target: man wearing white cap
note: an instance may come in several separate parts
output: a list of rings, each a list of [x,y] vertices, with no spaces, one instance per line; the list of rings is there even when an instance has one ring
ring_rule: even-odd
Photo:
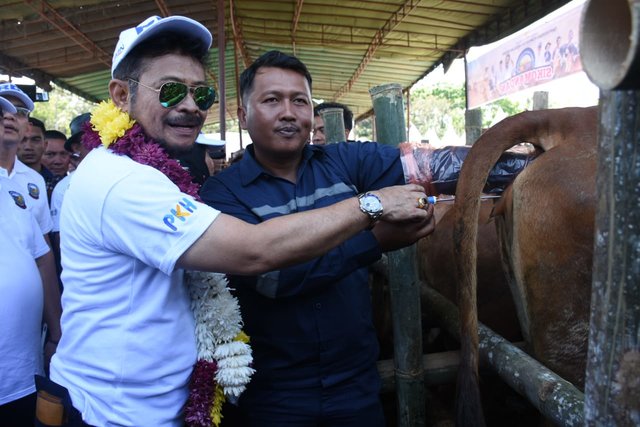
[[[63,335],[51,368],[51,379],[68,390],[73,406],[67,413],[91,425],[154,426],[183,426],[182,411],[187,400],[189,378],[196,359],[195,327],[182,269],[244,274],[254,274],[315,257],[363,229],[374,220],[401,221],[426,218],[427,212],[416,208],[416,199],[425,195],[421,187],[413,185],[386,188],[375,192],[376,206],[364,206],[354,197],[327,208],[252,225],[225,215],[199,201],[198,186],[192,183],[188,174],[175,160],[175,155],[192,147],[216,95],[206,84],[205,59],[213,38],[204,26],[188,18],[176,16],[166,18],[150,17],[138,26],[122,32],[114,54],[109,90],[111,99],[92,112],[92,129],[86,129],[82,143],[93,148],[76,170],[66,193],[60,220],[60,230],[64,289],[62,325]]]
[[[51,231],[52,225],[46,193],[46,185],[42,176],[19,160],[16,156],[18,145],[24,138],[28,124],[29,115],[34,108],[34,102],[18,86],[12,83],[0,83],[0,95],[12,103],[17,110],[16,114],[4,113],[3,120],[5,131],[3,155],[0,159],[0,174],[18,182],[23,186],[27,194],[27,198],[30,202],[30,207],[40,226],[42,233],[46,234]]]
[[[39,268],[45,260],[45,255],[50,252],[31,210],[27,209],[24,195],[14,181],[0,175],[0,242],[2,242],[2,256],[0,260],[0,338],[0,418],[2,425],[12,426],[33,425],[35,410],[35,392],[34,375],[43,373],[41,338],[41,327],[43,307],[43,286]],[[16,109],[6,98],[0,97],[0,118],[4,114],[16,114]],[[4,126],[0,126],[0,147],[4,147]],[[0,148],[0,153],[6,153],[4,149]]]
[[[224,140],[220,140],[209,137],[205,134],[201,133],[196,140],[197,143],[205,148],[204,153],[205,164],[206,164],[209,171],[209,175],[212,176],[216,174],[222,170],[225,164],[226,150],[225,152],[226,143]]]
[[[19,87],[12,83],[0,83],[0,95],[12,104],[16,112],[3,111],[3,119],[4,137],[0,147],[0,176],[7,179],[7,185],[11,184],[24,200],[24,205],[34,216],[39,226],[39,231],[50,246],[48,235],[52,228],[52,222],[49,209],[46,190],[46,185],[43,178],[40,174],[23,163],[17,157],[18,145],[24,137],[28,123],[28,117],[34,106],[33,102]],[[48,368],[48,361],[56,350],[57,344],[60,338],[60,318],[61,312],[59,283],[55,267],[54,253],[50,252],[42,257],[42,275],[44,291],[44,304],[43,319],[47,326],[47,339],[45,345],[45,362]]]

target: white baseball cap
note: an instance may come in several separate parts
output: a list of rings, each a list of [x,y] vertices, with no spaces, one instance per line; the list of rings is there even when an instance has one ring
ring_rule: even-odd
[[[27,109],[31,112],[34,108],[34,104],[30,97],[16,85],[12,83],[7,82],[5,83],[0,83],[0,96],[12,96],[17,98],[21,100]]]
[[[182,16],[172,16],[164,18],[157,16],[151,16],[134,28],[130,28],[121,32],[113,55],[111,73],[113,78],[114,71],[122,60],[134,47],[151,37],[161,33],[171,31],[186,34],[200,39],[205,45],[208,50],[211,46],[213,38],[211,34],[207,28],[195,20]]]
[[[214,139],[207,136],[203,133],[200,133],[196,139],[196,143],[199,143],[204,145],[213,146],[224,146],[227,142],[223,140]]]
[[[9,101],[6,99],[0,96],[0,108],[1,108],[3,112],[8,112],[15,115],[16,111],[15,106]]]

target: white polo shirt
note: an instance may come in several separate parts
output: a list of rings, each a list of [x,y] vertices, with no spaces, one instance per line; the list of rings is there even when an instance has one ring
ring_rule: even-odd
[[[38,225],[26,204],[29,201],[15,182],[4,177],[0,177],[0,240],[2,247],[2,255],[0,261],[0,406],[35,392],[34,375],[43,373],[41,354],[41,327],[43,308],[43,288],[40,274],[35,260],[48,252],[49,248],[45,241]]]
[[[49,233],[52,229],[52,221],[47,198],[46,185],[43,177],[37,172],[26,165],[16,158],[12,172],[9,174],[6,169],[0,167],[0,175],[14,181],[21,187],[25,197],[29,201],[28,206],[32,212],[38,223],[43,234]]]
[[[74,405],[82,414],[84,421],[92,425],[107,426],[182,426],[182,409],[188,397],[188,382],[196,357],[194,324],[188,292],[183,281],[183,270],[174,270],[176,261],[207,229],[220,212],[183,193],[159,171],[100,147],[93,150],[78,167],[64,198],[60,220],[63,293],[62,337],[51,365],[51,379],[68,388]]]
[[[72,174],[69,174],[59,181],[54,188],[51,196],[50,207],[50,211],[52,222],[52,232],[60,232],[60,213],[65,193],[69,186]]]

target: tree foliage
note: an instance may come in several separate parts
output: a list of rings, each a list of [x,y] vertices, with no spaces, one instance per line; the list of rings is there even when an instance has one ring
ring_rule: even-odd
[[[64,133],[65,135],[70,136],[69,124],[71,120],[82,113],[89,112],[95,107],[95,104],[84,99],[54,84],[54,89],[49,94],[49,102],[36,102],[34,110],[31,115],[43,121],[47,130],[57,130]]]
[[[464,84],[455,85],[448,83],[441,83],[431,87],[423,87],[411,91],[410,107],[411,121],[425,137],[432,129],[438,137],[442,139],[448,131],[453,130],[457,136],[465,135],[465,117],[466,101]],[[483,122],[483,127],[488,128],[497,121],[508,116],[521,112],[524,108],[518,103],[504,97],[481,107]]]
[[[444,137],[448,130],[452,129],[457,136],[464,135],[465,95],[463,85],[457,86],[443,83],[430,88],[424,87],[411,91],[410,107],[411,121],[418,129],[424,137],[428,134],[429,130],[433,130],[440,139]]]

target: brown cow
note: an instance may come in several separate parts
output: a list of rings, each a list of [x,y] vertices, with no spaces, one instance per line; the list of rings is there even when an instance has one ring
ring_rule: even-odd
[[[464,426],[483,425],[478,386],[478,350],[476,296],[476,256],[477,220],[480,208],[480,194],[489,172],[503,151],[518,143],[528,142],[545,151],[518,176],[503,198],[500,234],[504,265],[507,269],[524,336],[531,354],[551,369],[579,387],[583,386],[588,332],[595,210],[595,187],[597,124],[597,108],[591,107],[533,111],[526,112],[507,118],[485,132],[472,148],[463,165],[456,191],[454,240],[461,320],[461,347],[462,357],[457,386],[457,423]]]
[[[501,264],[500,253],[495,224],[492,215],[494,204],[492,200],[486,200],[482,202],[478,223],[478,260],[477,264],[478,290],[478,318],[486,325],[509,341],[518,341],[522,339],[513,299]],[[451,301],[456,301],[456,284],[454,275],[453,234],[453,203],[439,203],[435,205],[436,228],[433,233],[417,242],[417,265],[420,279]],[[422,308],[423,315],[428,315],[428,309]]]

